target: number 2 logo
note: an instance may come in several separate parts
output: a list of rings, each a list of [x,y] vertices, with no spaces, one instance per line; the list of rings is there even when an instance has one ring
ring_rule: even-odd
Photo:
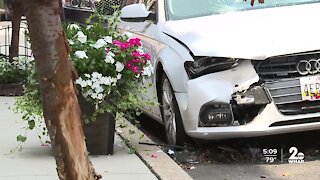
[[[289,153],[292,155],[289,157],[289,160],[303,160],[304,158],[304,153],[300,152],[298,154],[298,149],[296,147],[292,147],[289,149]]]
[[[298,153],[298,149],[296,147],[292,147],[289,149],[289,153],[292,155],[288,158],[291,159],[298,159],[297,155]]]

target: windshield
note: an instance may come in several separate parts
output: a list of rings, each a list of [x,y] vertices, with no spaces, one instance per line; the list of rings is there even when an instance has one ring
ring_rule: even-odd
[[[166,2],[167,12],[167,16],[169,20],[176,20],[204,16],[227,13],[230,12],[243,11],[262,8],[266,8],[286,6],[311,3],[320,2],[320,0],[265,0],[265,4],[260,4],[256,3],[253,7],[250,6],[250,2],[242,0],[167,0]]]

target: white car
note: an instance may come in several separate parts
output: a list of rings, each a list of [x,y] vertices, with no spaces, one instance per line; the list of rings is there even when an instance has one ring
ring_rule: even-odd
[[[121,11],[122,22],[120,28],[133,34],[133,36],[141,38],[146,52],[152,56],[153,74],[145,83],[153,83],[148,95],[151,100],[155,97],[160,103],[160,107],[144,107],[144,111],[158,121],[164,124],[168,143],[175,145],[181,145],[188,136],[192,138],[208,140],[259,136],[320,129],[320,23],[318,23],[320,15],[320,1],[312,0],[266,0],[264,4],[255,4],[252,8],[249,2],[238,0],[160,0],[155,2],[149,12],[144,4],[133,4],[123,7]]]

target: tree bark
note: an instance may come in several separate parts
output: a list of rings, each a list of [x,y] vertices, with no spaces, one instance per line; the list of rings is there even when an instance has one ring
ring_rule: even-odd
[[[12,1],[12,21],[11,19],[12,25],[12,29],[11,42],[9,50],[9,61],[11,62],[13,61],[13,57],[17,57],[18,56],[19,48],[19,43],[20,29],[21,17],[23,16],[24,10],[24,6],[23,1],[25,0],[14,0],[16,1]]]
[[[67,43],[65,34],[62,27],[60,15],[59,0],[24,0],[28,26],[30,34],[32,50],[35,58],[37,71],[39,77],[40,89],[43,105],[43,109],[46,125],[48,129],[57,166],[57,172],[60,180],[86,180],[99,179],[100,177],[96,175],[94,170],[89,160],[84,138],[79,107],[73,84],[71,63],[68,58],[69,54],[69,47]]]

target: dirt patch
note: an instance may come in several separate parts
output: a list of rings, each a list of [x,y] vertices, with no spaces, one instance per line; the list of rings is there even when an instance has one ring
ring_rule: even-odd
[[[13,83],[11,84],[0,84],[0,96],[21,96],[23,93],[23,84],[21,83]]]

